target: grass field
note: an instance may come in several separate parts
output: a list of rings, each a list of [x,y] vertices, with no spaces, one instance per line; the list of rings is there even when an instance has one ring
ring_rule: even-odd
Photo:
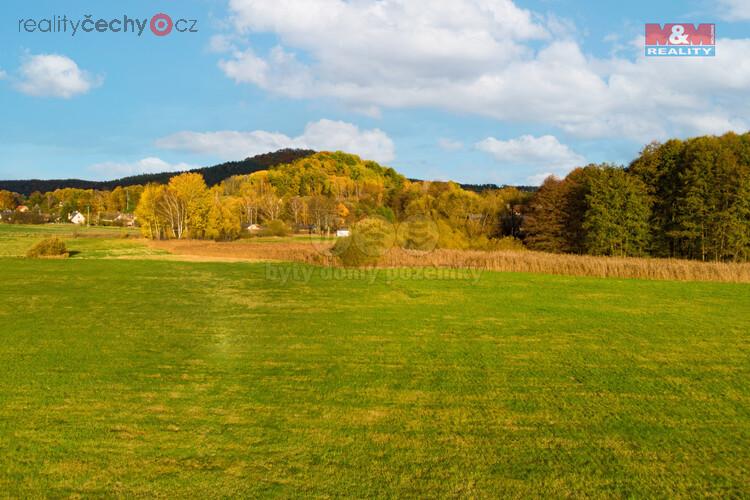
[[[136,240],[91,238],[72,260],[0,259],[0,493],[13,497],[107,496],[214,497],[237,496],[313,497],[477,497],[600,496],[643,497],[750,496],[750,284],[622,280],[495,272],[436,274],[414,270],[344,271],[281,263],[182,262],[138,259],[155,251]],[[0,255],[17,255],[26,237],[0,227]],[[128,244],[129,260],[111,259]],[[88,239],[70,238],[71,249]]]
[[[69,224],[25,225],[16,225],[0,224],[0,257],[20,257],[25,255],[27,250],[35,243],[46,237],[57,237],[64,240],[71,253],[71,258],[105,258],[130,257],[150,255],[160,255],[168,252],[148,248],[143,240],[137,241],[140,235],[137,229],[109,227],[80,227]]]

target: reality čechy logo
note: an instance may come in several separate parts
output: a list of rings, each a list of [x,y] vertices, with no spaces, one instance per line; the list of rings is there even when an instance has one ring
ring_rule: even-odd
[[[645,24],[645,56],[712,57],[716,55],[715,32],[715,24],[701,24],[696,27],[694,24],[685,23],[675,24],[649,24]]]
[[[131,17],[127,15],[113,18],[100,18],[96,19],[90,14],[77,19],[66,15],[54,15],[48,18],[36,19],[31,18],[27,19],[22,18],[18,20],[18,31],[30,33],[64,33],[73,36],[83,33],[115,33],[134,34],[141,37],[148,27],[153,34],[160,37],[168,35],[174,31],[180,33],[198,33],[198,21],[194,19],[187,19],[181,18],[173,21],[172,17],[164,13],[158,13],[148,18]]]

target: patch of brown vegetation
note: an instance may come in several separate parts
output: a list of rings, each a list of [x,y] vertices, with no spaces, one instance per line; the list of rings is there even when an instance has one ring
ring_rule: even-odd
[[[455,250],[437,250],[425,255],[416,255],[403,250],[392,250],[381,259],[381,264],[385,267],[396,267],[429,266],[455,268],[468,268],[493,271],[524,272],[581,276],[688,281],[714,281],[750,283],[750,264],[717,263],[670,259],[601,257],[530,252],[499,251],[495,252]]]
[[[259,243],[243,241],[231,242],[223,242],[188,240],[164,240],[160,241],[149,241],[149,247],[166,251],[183,258],[179,260],[214,261],[284,261],[307,262],[314,264],[321,264],[315,256],[320,255],[311,244],[300,242],[268,243]]]
[[[377,267],[429,267],[512,272],[523,272],[594,277],[689,281],[705,281],[750,283],[750,264],[719,263],[669,259],[600,257],[556,254],[526,251],[481,251],[440,249],[427,253],[412,252],[401,249],[392,249],[380,257]],[[250,261],[291,261],[315,265],[340,266],[338,260],[329,252],[310,243],[300,242],[259,243],[243,241],[226,243],[207,241],[170,240],[149,242],[151,247],[167,251],[183,260]]]

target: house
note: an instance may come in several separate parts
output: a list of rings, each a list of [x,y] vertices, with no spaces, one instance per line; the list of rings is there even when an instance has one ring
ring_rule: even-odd
[[[114,219],[115,223],[119,224],[125,227],[133,227],[135,224],[135,217],[133,214],[121,213]]]
[[[86,218],[79,212],[75,211],[68,216],[69,221],[77,225],[81,225],[86,223]]]
[[[256,233],[262,230],[263,229],[260,225],[256,224],[251,224],[246,227],[246,230],[252,233]]]
[[[349,229],[340,229],[336,231],[336,237],[348,237],[350,236],[350,232]]]
[[[26,213],[30,210],[29,209],[27,206],[23,205],[19,205],[16,209],[17,212],[22,213]]]

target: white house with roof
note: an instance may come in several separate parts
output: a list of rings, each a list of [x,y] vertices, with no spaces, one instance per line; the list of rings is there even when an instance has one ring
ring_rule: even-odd
[[[68,218],[70,222],[77,225],[81,225],[86,223],[86,219],[84,215],[77,211],[74,212],[70,214],[69,214]]]

